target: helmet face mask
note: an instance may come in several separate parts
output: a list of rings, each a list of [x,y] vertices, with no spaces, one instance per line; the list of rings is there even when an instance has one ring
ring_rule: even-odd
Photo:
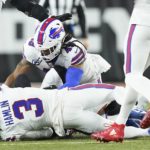
[[[42,56],[45,60],[50,61],[52,60],[60,54],[61,48],[61,43],[58,44],[48,49],[42,50],[40,52]]]
[[[58,46],[54,46],[50,48],[45,50],[41,50],[41,54],[42,56],[46,56],[52,54],[56,48]]]
[[[37,30],[34,37],[34,44],[36,49],[39,50],[43,58],[50,61],[59,55],[61,50],[62,42],[65,36],[65,33],[64,28],[62,22],[56,19],[52,18],[47,18],[49,19],[44,20],[40,25]]]

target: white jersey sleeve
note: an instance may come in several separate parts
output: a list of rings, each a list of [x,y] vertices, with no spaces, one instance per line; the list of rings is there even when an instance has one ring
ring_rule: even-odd
[[[68,46],[63,49],[62,50],[62,54],[61,54],[56,62],[56,64],[60,65],[61,66],[65,66],[63,67],[67,68],[71,66],[75,66],[78,65],[83,64],[86,59],[87,55],[87,51],[83,45],[78,41],[73,39],[75,41],[70,41],[75,44],[73,45],[75,46]]]

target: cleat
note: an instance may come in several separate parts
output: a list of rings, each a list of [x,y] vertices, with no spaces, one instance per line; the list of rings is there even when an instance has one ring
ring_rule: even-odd
[[[150,110],[148,110],[146,114],[145,114],[143,119],[142,119],[140,123],[140,127],[144,129],[150,127]]]
[[[97,140],[101,141],[99,142],[105,142],[103,143],[112,141],[117,142],[123,142],[124,135],[124,131],[125,125],[123,124],[120,125],[115,123],[111,125],[112,126],[107,129],[103,131],[101,131],[91,134],[91,138]]]

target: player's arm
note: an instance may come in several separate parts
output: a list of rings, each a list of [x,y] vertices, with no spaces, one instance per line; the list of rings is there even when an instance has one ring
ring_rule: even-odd
[[[67,87],[73,87],[79,85],[84,72],[83,71],[84,61],[85,63],[87,51],[84,46],[79,46],[73,43],[74,45],[70,51],[71,52],[67,52],[67,54],[70,59],[70,63],[68,64],[71,64],[67,67],[65,68],[68,68],[66,73],[65,82],[62,86],[59,87],[59,89],[61,89]],[[76,39],[74,42],[78,42]]]
[[[48,13],[46,9],[45,8],[30,0],[22,0],[24,1],[20,0],[11,0],[10,3],[20,11],[26,14],[27,14],[27,15],[39,20],[40,21],[42,21],[48,17]]]
[[[73,87],[79,85],[83,74],[82,65],[83,64],[80,65],[76,66],[78,65],[70,66],[67,70],[66,75],[65,79],[66,77],[66,82],[61,86],[58,88],[61,89],[67,87]]]
[[[27,73],[31,68],[32,67],[30,63],[26,60],[23,58],[17,65],[14,71],[9,75],[4,83],[5,84],[10,87],[12,87],[14,84],[16,79],[19,75]]]
[[[42,21],[49,17],[48,11],[43,7],[40,5],[36,3],[31,0],[11,0],[10,3],[20,11],[24,13],[29,16],[39,20],[40,21]],[[62,21],[67,21],[65,20],[71,19],[72,15],[68,13],[65,14],[57,16],[52,16]]]
[[[47,128],[49,129],[45,129],[36,131],[29,131],[25,133],[25,134],[20,137],[20,140],[31,139],[35,140],[36,139],[47,139],[51,138],[53,134],[53,130],[51,128]]]

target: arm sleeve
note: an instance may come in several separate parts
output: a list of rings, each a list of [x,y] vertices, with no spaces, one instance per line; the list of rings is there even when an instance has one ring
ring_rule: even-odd
[[[80,4],[77,6],[77,12],[79,20],[79,24],[81,28],[82,33],[81,37],[83,38],[87,38],[88,28],[87,30],[86,20],[85,9],[86,9],[84,0],[81,0]]]
[[[11,0],[10,3],[20,11],[28,15],[29,16],[39,20],[40,21],[42,21],[48,17],[48,13],[46,9],[38,4],[36,3],[34,3],[30,0],[22,0],[24,1],[20,0]]]
[[[51,128],[47,128],[49,129],[45,129],[36,131],[29,131],[25,133],[25,134],[20,137],[21,140],[30,139],[46,139],[51,138],[53,134],[53,130]]]
[[[76,86],[80,84],[80,80],[81,80],[83,74],[83,70],[79,68],[71,67],[69,67],[66,74],[66,80],[65,84],[64,84],[57,89],[61,89],[67,87],[72,87]]]

